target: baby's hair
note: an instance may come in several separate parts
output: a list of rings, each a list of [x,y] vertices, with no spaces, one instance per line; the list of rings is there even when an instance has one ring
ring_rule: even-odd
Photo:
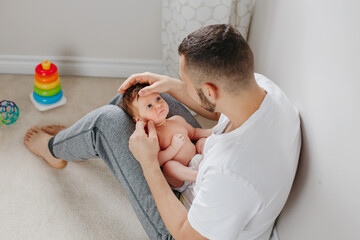
[[[122,100],[119,102],[118,106],[122,108],[126,113],[132,117],[136,116],[135,115],[133,103],[134,100],[139,98],[138,92],[142,89],[150,85],[147,83],[142,83],[144,84],[138,83],[137,83],[133,85],[124,92],[122,96]]]

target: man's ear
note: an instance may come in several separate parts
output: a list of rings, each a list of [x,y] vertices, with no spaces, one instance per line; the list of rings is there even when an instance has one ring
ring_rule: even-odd
[[[219,96],[218,88],[215,84],[211,83],[204,83],[202,87],[202,90],[205,96],[207,97],[210,102],[215,103]]]

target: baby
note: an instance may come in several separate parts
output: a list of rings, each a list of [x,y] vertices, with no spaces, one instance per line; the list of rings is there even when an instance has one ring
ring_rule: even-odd
[[[156,129],[159,142],[160,150],[158,154],[158,160],[164,175],[171,187],[177,191],[181,192],[185,189],[187,184],[196,180],[197,172],[195,169],[188,167],[190,162],[197,153],[202,154],[206,137],[211,136],[211,129],[193,128],[182,116],[174,116],[170,118],[166,118],[169,111],[169,106],[158,93],[153,93],[147,96],[139,96],[138,92],[150,84],[140,84],[139,83],[130,87],[123,95],[119,106],[125,110],[132,117],[134,121],[153,121]],[[193,144],[191,140],[197,140],[196,145]],[[199,159],[194,158],[194,161],[199,161]]]

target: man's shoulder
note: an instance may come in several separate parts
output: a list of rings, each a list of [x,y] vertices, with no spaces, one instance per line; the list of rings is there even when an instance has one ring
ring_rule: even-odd
[[[272,114],[276,115],[279,111],[286,115],[290,115],[294,117],[297,117],[299,113],[298,114],[298,110],[296,107],[278,85],[262,74],[256,73],[254,75],[258,85],[264,89],[267,93],[269,99],[270,97],[271,104],[268,106],[272,108]],[[269,113],[271,113],[270,110]]]
[[[283,94],[282,90],[277,86],[274,82],[264,75],[257,73],[254,74],[257,84],[265,90],[270,94],[272,95]]]

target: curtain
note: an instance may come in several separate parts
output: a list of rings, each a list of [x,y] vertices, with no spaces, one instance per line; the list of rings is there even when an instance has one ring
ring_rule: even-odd
[[[162,44],[163,54],[164,74],[169,76],[178,78],[178,53],[177,49],[183,38],[187,36],[190,33],[201,27],[209,25],[223,23],[230,24],[239,30],[244,38],[247,39],[248,31],[255,3],[255,0],[163,0],[162,15]]]

